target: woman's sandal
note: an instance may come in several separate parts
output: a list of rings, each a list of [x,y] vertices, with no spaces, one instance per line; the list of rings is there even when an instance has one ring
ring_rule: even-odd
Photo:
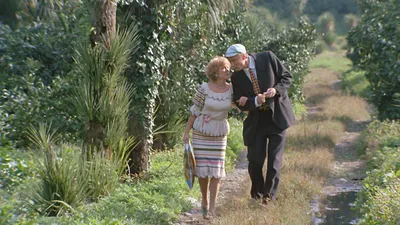
[[[212,216],[208,211],[206,207],[202,207],[203,218],[207,220],[213,219],[212,218]]]

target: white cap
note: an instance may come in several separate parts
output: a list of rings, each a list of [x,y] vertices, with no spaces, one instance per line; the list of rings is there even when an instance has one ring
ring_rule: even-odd
[[[227,50],[225,54],[225,57],[232,57],[238,54],[241,54],[246,53],[246,50],[244,46],[240,44],[233,44],[235,45],[231,45]]]

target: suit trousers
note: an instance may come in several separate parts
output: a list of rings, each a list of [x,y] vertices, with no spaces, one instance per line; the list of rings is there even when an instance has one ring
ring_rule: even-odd
[[[269,198],[276,201],[276,196],[280,179],[280,171],[282,163],[282,157],[284,150],[285,139],[286,133],[286,129],[282,129],[276,126],[272,119],[272,111],[259,111],[259,121],[255,141],[248,146],[248,154],[247,156],[249,161],[248,170],[252,182],[250,193],[251,197],[256,199],[263,198]],[[267,171],[265,180],[263,174],[263,166],[267,156]]]

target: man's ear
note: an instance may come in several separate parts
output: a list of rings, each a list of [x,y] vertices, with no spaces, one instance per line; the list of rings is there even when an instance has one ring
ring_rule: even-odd
[[[248,54],[242,54],[241,57],[242,55],[242,60],[246,60],[248,56],[246,55]]]

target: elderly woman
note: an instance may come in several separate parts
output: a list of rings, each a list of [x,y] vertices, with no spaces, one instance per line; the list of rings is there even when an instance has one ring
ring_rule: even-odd
[[[230,75],[230,63],[226,58],[217,56],[210,61],[205,70],[205,74],[210,79],[208,83],[202,83],[199,87],[193,99],[194,105],[190,108],[191,114],[184,135],[184,142],[189,143],[189,132],[193,127],[192,140],[192,145],[196,161],[195,173],[199,180],[202,197],[202,207],[204,219],[208,219],[216,215],[216,205],[221,178],[225,176],[225,152],[227,144],[227,136],[229,132],[229,125],[227,120],[228,112],[232,107],[232,85],[226,82]],[[208,200],[208,190],[210,193],[210,203]]]

